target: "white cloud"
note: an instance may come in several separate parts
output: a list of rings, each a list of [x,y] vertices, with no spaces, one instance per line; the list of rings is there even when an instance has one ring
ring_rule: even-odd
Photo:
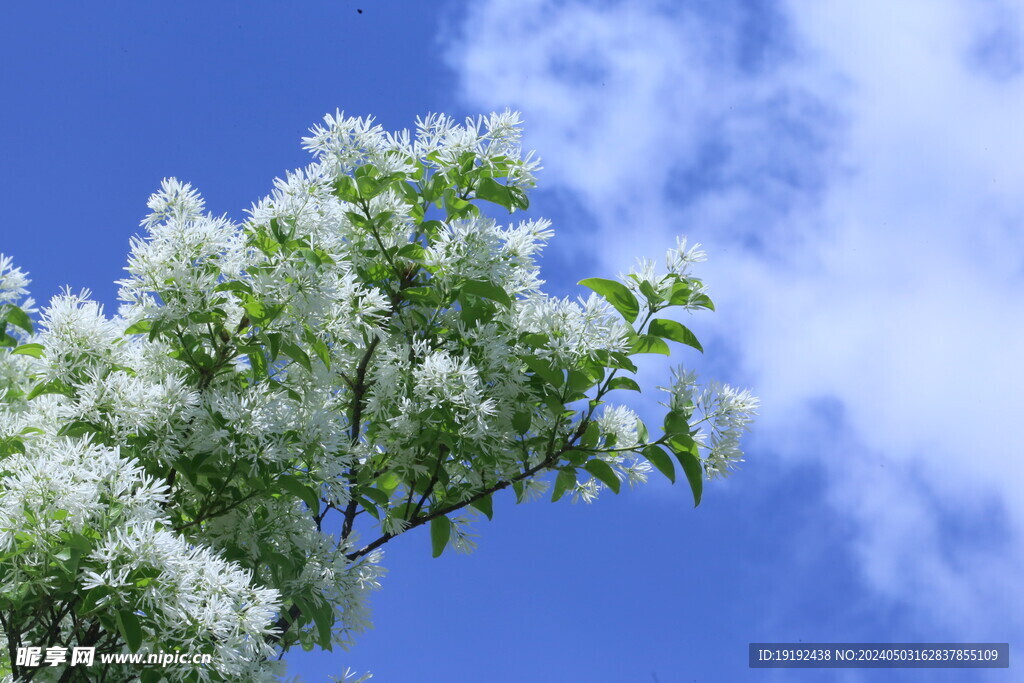
[[[1024,125],[1024,16],[1009,3],[950,0],[842,3],[694,3],[688,11],[665,3],[489,0],[474,3],[451,55],[467,101],[480,108],[520,107],[527,120],[528,142],[545,156],[544,186],[568,188],[589,208],[601,236],[599,257],[612,272],[627,267],[634,256],[658,254],[681,231],[707,244],[711,259],[703,270],[715,294],[719,332],[736,343],[741,366],[765,402],[758,428],[787,446],[783,454],[818,459],[830,472],[832,504],[856,522],[855,549],[871,584],[890,597],[917,603],[922,615],[960,623],[999,624],[1024,603],[1018,579],[1024,567],[1024,466],[1020,457],[1024,334]],[[837,453],[833,443],[807,442],[803,423],[812,402],[824,396],[840,401],[853,452]],[[970,543],[970,529],[986,532],[988,543]],[[995,601],[1004,605],[986,617],[981,607]],[[1005,517],[996,529],[983,521],[992,514]],[[939,608],[928,596],[948,596]]]

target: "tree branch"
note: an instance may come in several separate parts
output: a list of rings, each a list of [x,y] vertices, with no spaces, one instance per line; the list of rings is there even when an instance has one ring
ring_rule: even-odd
[[[8,652],[13,679],[18,681],[19,677],[19,671],[16,665],[17,659],[16,660],[17,648],[21,645],[20,633],[14,632],[8,620],[4,618],[4,614],[0,610],[0,625],[3,628],[8,647]]]
[[[496,492],[504,489],[519,481],[530,477],[545,469],[550,468],[560,457],[564,453],[572,449],[572,442],[578,437],[578,433],[574,433],[564,447],[553,453],[539,463],[508,479],[499,481],[489,487],[478,492],[469,498],[436,510],[432,510],[427,514],[409,521],[409,525],[399,534],[386,533],[361,549],[346,555],[347,559],[354,561],[368,554],[386,543],[396,536],[422,525],[438,517],[446,515],[461,509]]]
[[[447,445],[441,444],[436,464],[434,470],[423,494],[415,508],[409,516],[412,518],[416,518],[428,497],[430,496],[439,479],[439,473],[443,464],[447,458],[449,451]]]

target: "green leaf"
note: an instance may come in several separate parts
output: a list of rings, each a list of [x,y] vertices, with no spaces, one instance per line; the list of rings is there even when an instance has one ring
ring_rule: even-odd
[[[58,436],[68,436],[77,438],[91,433],[99,434],[103,434],[103,429],[99,426],[87,421],[75,421],[63,426],[58,432]]]
[[[16,453],[25,454],[25,449],[24,442],[20,439],[16,437],[10,437],[6,439],[0,439],[0,458]],[[0,477],[6,476],[6,473],[0,473]]]
[[[323,262],[319,255],[313,249],[303,248],[299,252],[309,264],[318,268],[323,266]]]
[[[401,290],[401,293],[404,298],[410,301],[430,304],[438,301],[437,295],[435,291],[432,287],[424,286],[418,286],[414,287],[409,287]]]
[[[356,496],[356,499],[363,509],[377,520],[380,521],[381,517],[381,512],[378,505],[373,501],[363,496]]]
[[[599,424],[596,422],[591,422],[586,428],[580,439],[580,446],[586,449],[593,448],[597,443],[600,437],[601,431]]]
[[[293,342],[283,342],[282,349],[286,355],[308,371],[312,371],[312,366],[311,361],[308,355],[303,349]]]
[[[31,343],[27,344],[24,344],[16,348],[11,352],[12,354],[27,355],[37,358],[41,358],[44,353],[44,349],[43,345],[36,343]]]
[[[270,332],[263,335],[269,348],[271,361],[276,361],[279,356],[283,339],[283,334],[276,332]]]
[[[365,228],[368,223],[368,219],[361,214],[353,211],[346,211],[345,214],[353,226],[359,228]]]
[[[515,207],[517,203],[514,198],[508,187],[497,182],[490,178],[481,178],[476,187],[476,198],[492,202],[502,206],[510,211]]]
[[[566,408],[560,399],[555,394],[549,393],[544,395],[542,399],[544,403],[549,409],[553,416],[558,416],[566,412]]]
[[[609,390],[624,389],[640,392],[641,389],[637,382],[630,378],[626,377],[615,377],[609,382],[608,386]]]
[[[669,295],[669,303],[672,305],[685,305],[689,302],[692,292],[689,282],[684,280],[673,284]]]
[[[636,421],[637,433],[638,437],[641,443],[646,443],[649,439],[649,432],[647,428],[645,423],[638,417]]]
[[[130,575],[131,582],[136,586],[143,587],[149,585],[155,579],[161,576],[162,572],[160,569],[150,566],[144,566],[132,571]]]
[[[677,450],[673,449],[677,458],[682,466],[691,487],[694,499],[695,507],[699,505],[702,497],[703,478],[704,472],[699,459],[692,452],[688,451]]]
[[[693,333],[683,325],[673,320],[659,319],[655,319],[651,321],[649,328],[649,333],[653,335],[685,344],[703,352],[703,348]]]
[[[474,150],[465,151],[459,158],[458,167],[460,173],[464,175],[468,173],[473,168],[474,168],[477,156]]]
[[[137,617],[133,612],[126,610],[119,610],[117,613],[117,622],[118,630],[132,652],[136,652],[142,644],[142,631]]]
[[[579,450],[570,450],[562,454],[562,458],[575,467],[582,467],[587,460],[591,457],[591,453]]]
[[[689,436],[689,425],[684,415],[678,412],[671,411],[664,417],[664,430],[667,435],[685,435]]]
[[[639,312],[639,303],[631,291],[624,285],[617,281],[600,278],[589,278],[580,281],[578,284],[588,287],[603,297],[630,323],[635,321]]]
[[[371,199],[386,188],[374,179],[365,175],[356,178],[356,184],[359,196],[361,199]]]
[[[631,354],[648,353],[655,353],[670,356],[670,350],[667,344],[659,337],[652,335],[637,335],[633,340]]]
[[[657,292],[649,281],[645,280],[638,280],[640,290],[651,304],[659,304],[664,302],[664,298]]]
[[[568,387],[571,392],[585,392],[600,381],[603,377],[603,368],[599,368],[600,373],[589,369],[587,371],[575,370],[568,371],[567,383]]]
[[[425,252],[422,246],[417,243],[407,243],[397,251],[397,256],[409,259],[418,262],[422,262],[425,256]]]
[[[401,482],[399,475],[394,472],[387,472],[377,477],[377,484],[379,488],[389,495],[396,489]]]
[[[6,320],[16,326],[31,334],[33,331],[33,326],[30,318],[27,313],[17,306],[10,306],[6,314]]]
[[[291,493],[301,499],[315,515],[318,515],[320,510],[320,501],[318,493],[312,488],[302,483],[293,476],[283,475],[278,480],[279,484],[284,491]]]
[[[356,168],[353,174],[357,180],[358,179],[363,177],[376,178],[380,176],[378,170],[373,164],[365,163]]]
[[[152,341],[158,337],[164,330],[172,326],[171,325],[170,321],[164,320],[157,320],[152,323],[148,336],[148,340]]]
[[[268,376],[268,368],[265,356],[261,350],[256,350],[255,352],[247,354],[253,371],[254,377],[257,379]]]
[[[698,306],[703,307],[713,311],[716,310],[712,301],[707,295],[703,294],[699,294],[693,297],[692,304]]]
[[[535,350],[543,348],[550,342],[550,338],[548,335],[539,333],[527,333],[521,336],[520,341],[523,344]]]
[[[504,289],[485,280],[469,280],[464,283],[461,288],[463,292],[482,297],[502,304],[507,307],[512,305],[512,300]]]
[[[75,393],[74,388],[58,379],[52,380],[35,386],[28,395],[27,399],[31,400],[39,396],[47,394],[60,394],[74,398]]]
[[[442,515],[431,520],[430,525],[430,532],[432,548],[432,555],[435,559],[442,554],[451,536],[451,523],[448,518]]]
[[[454,189],[449,188],[443,191],[443,203],[449,220],[463,217],[473,212],[477,208],[468,201],[461,198]]]
[[[576,472],[574,468],[561,469],[557,475],[551,500],[553,502],[558,501],[565,493],[569,488],[575,485],[577,481]]]
[[[219,317],[217,314],[212,311],[195,311],[188,314],[187,321],[194,324],[205,324],[217,322]]]
[[[420,199],[415,187],[409,182],[400,182],[395,185],[395,190],[402,194],[407,203],[414,206],[418,205]],[[420,180],[422,177],[423,168],[417,164],[417,169],[409,176],[414,180]]]
[[[616,494],[620,492],[621,483],[614,471],[608,463],[598,459],[592,459],[583,466],[587,471],[602,482]]]
[[[84,553],[89,553],[94,549],[93,541],[80,533],[76,532],[72,532],[64,538],[64,542],[70,547],[78,550]]]
[[[530,410],[522,410],[515,413],[512,418],[512,425],[517,434],[525,434],[530,428],[532,419]]]
[[[407,502],[394,507],[389,510],[389,516],[395,519],[409,520],[415,508],[415,504],[411,502]]]
[[[443,175],[437,174],[420,184],[420,194],[425,202],[432,203],[436,201],[440,196],[445,186],[445,180]]]
[[[160,683],[164,680],[164,676],[158,668],[144,668],[139,671],[140,683]]]
[[[525,191],[518,187],[512,186],[508,186],[508,190],[512,198],[513,206],[518,209],[525,210],[529,208],[530,203]]]
[[[252,286],[247,282],[234,280],[220,283],[214,287],[214,291],[228,291],[243,292],[249,294],[253,293]]]
[[[675,468],[671,458],[661,447],[652,444],[644,448],[642,452],[644,456],[650,462],[672,482],[674,483],[676,477]]]
[[[554,387],[559,388],[564,384],[564,378],[562,372],[554,369],[548,361],[532,356],[522,356],[522,360],[534,373],[544,379]]]
[[[638,372],[638,368],[629,358],[625,353],[619,352],[612,352],[609,357],[609,366],[614,368],[626,370],[633,373]]]
[[[258,325],[262,323],[267,316],[267,311],[264,305],[259,301],[255,299],[252,299],[243,304],[243,308],[251,322]]]
[[[689,453],[695,457],[698,457],[698,447],[696,443],[689,433],[677,433],[670,436],[668,440],[669,447],[676,453],[683,452]]]
[[[478,510],[486,516],[490,521],[493,517],[493,506],[492,495],[489,494],[481,498],[470,503],[472,507]]]
[[[325,600],[316,600],[311,603],[312,609],[312,617],[318,632],[317,643],[321,648],[330,649],[332,634],[335,618],[333,605]]]
[[[153,321],[148,319],[144,319],[130,326],[125,330],[125,334],[128,335],[147,333],[152,329]]]
[[[283,230],[278,219],[273,217],[270,222],[269,226],[274,237],[279,244],[284,244],[290,237],[293,232],[293,228],[289,227],[288,231]]]
[[[331,366],[331,360],[329,347],[325,341],[321,339],[315,339],[312,343],[312,347],[317,356],[328,370]]]
[[[378,488],[370,487],[360,489],[360,493],[382,507],[386,508],[389,504],[390,498],[389,494]]]
[[[250,243],[266,255],[271,257],[280,250],[280,245],[276,239],[261,229],[254,233],[250,238]]]
[[[281,553],[271,551],[265,553],[264,558],[272,573],[280,580],[295,576],[297,573],[297,568],[295,562],[290,558]]]

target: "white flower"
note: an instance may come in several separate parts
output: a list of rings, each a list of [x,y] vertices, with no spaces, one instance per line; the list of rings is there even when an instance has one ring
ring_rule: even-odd
[[[327,608],[338,621],[334,641],[346,646],[370,624],[367,596],[383,582],[382,551],[366,553],[358,533],[397,535],[424,521],[403,519],[414,505],[422,514],[514,484],[523,499],[538,497],[549,486],[542,470],[574,443],[583,414],[572,417],[524,361],[528,354],[548,362],[559,376],[629,350],[633,330],[603,298],[559,299],[544,295],[536,259],[552,233],[546,220],[503,226],[479,213],[437,223],[429,199],[415,194],[439,180],[469,201],[486,188],[458,178],[492,178],[517,193],[533,185],[538,162],[521,148],[521,117],[508,110],[459,123],[442,113],[418,119],[414,132],[388,133],[371,120],[329,114],[302,142],[315,158],[307,167],[283,174],[242,224],[207,213],[201,195],[188,184],[166,178],[150,199],[144,237],[133,238],[118,316],[109,319],[87,293],[58,295],[42,313],[35,347],[0,354],[0,603],[29,591],[66,601],[87,592],[97,611],[131,611],[139,619],[144,651],[158,647],[214,651],[213,665],[184,672],[201,680],[271,681],[281,671],[268,641],[283,606]],[[749,393],[713,384],[701,390],[692,374],[678,372],[667,404],[691,424],[709,478],[726,474],[742,457],[738,442],[758,404]],[[604,406],[595,419],[601,435],[585,449],[620,481],[642,483],[652,468],[638,453],[637,415],[626,406]],[[662,292],[692,292],[685,306],[701,306],[703,285],[688,272],[704,253],[682,240],[666,256],[666,276],[646,261],[624,283],[637,293],[642,281]],[[0,305],[22,301],[29,280],[0,254]],[[591,502],[604,486],[581,470],[571,498]],[[451,546],[465,552],[475,544],[463,518],[452,518]],[[83,622],[68,618],[40,637],[72,642]],[[338,517],[357,524],[340,536],[313,509]],[[378,528],[358,510],[382,513]],[[478,306],[473,286],[490,302]],[[358,171],[357,194],[348,174]]]
[[[469,430],[467,435],[471,437],[487,430],[487,418],[495,413],[495,405],[492,399],[484,398],[477,370],[466,357],[455,358],[445,350],[429,352],[413,370],[413,395],[421,408],[442,408],[448,411],[458,423]]]
[[[756,414],[760,401],[747,390],[738,390],[728,385],[711,382],[697,393],[691,373],[679,373],[672,391],[671,409],[681,411],[687,418],[691,428],[699,430],[693,437],[703,454],[703,463],[708,477],[726,476],[743,460],[739,440]]]
[[[302,140],[304,148],[315,153],[322,162],[331,165],[330,173],[335,174],[348,173],[358,165],[380,159],[385,153],[395,147],[380,125],[373,125],[373,117],[364,118],[346,117],[339,109],[334,115],[327,114],[324,118],[324,125],[317,125],[310,129],[311,135]]]
[[[708,477],[726,476],[743,460],[739,442],[742,435],[756,415],[759,401],[749,390],[740,390],[725,384],[712,382],[702,388],[698,387],[695,372],[673,369],[673,386],[662,389],[671,395],[667,408],[686,417],[691,429],[699,430],[692,436],[703,455],[705,471]]]
[[[0,253],[0,304],[9,303],[14,303],[28,294],[27,288],[29,281],[26,275],[19,269],[13,266],[11,258]]]
[[[727,385],[719,385],[712,383],[707,389],[701,403],[705,406],[712,405],[711,420],[713,426],[711,431],[710,448],[705,460],[705,467],[710,476],[727,476],[735,466],[743,460],[739,444],[740,436],[745,432],[756,413],[760,401],[747,390],[737,390]]]
[[[626,448],[638,444],[637,429],[637,414],[626,406],[606,406],[597,420],[599,427],[604,434],[615,436],[615,448]]]
[[[161,190],[150,197],[146,205],[151,209],[151,213],[141,221],[141,227],[152,228],[161,223],[181,223],[199,218],[205,207],[204,201],[196,190],[187,183],[182,183],[175,178],[165,178],[161,183]]]
[[[628,326],[610,307],[604,299],[592,293],[586,301],[581,299],[579,303],[551,298],[540,294],[528,297],[517,308],[517,324],[522,331],[547,335],[549,341],[536,355],[554,359],[560,364],[569,365],[598,351],[628,352]]]
[[[500,257],[501,233],[492,219],[484,218],[473,218],[457,221],[444,225],[437,238],[427,249],[425,263],[436,268],[443,277],[450,280],[467,279],[481,279],[489,281],[501,280],[507,265]]]
[[[120,326],[103,315],[103,306],[89,299],[90,294],[87,290],[74,295],[68,291],[53,298],[48,307],[43,308],[41,322],[41,333],[46,345],[46,373],[49,377],[68,381],[88,368],[100,366],[105,367],[119,363],[124,358],[120,348],[123,342]]]
[[[620,279],[641,301],[648,297],[642,292],[641,284],[645,283],[656,292],[661,292],[667,299],[672,287],[678,283],[687,285],[690,293],[687,301],[677,304],[688,310],[693,310],[702,306],[705,301],[700,297],[706,294],[706,288],[699,279],[690,274],[691,265],[706,260],[706,255],[698,243],[689,248],[685,237],[679,237],[675,247],[668,250],[665,256],[667,274],[658,274],[655,262],[645,258],[639,258],[627,275],[620,274]]]
[[[685,279],[689,277],[689,269],[692,264],[702,262],[706,260],[706,254],[701,248],[699,243],[695,244],[691,247],[687,248],[687,239],[684,237],[678,237],[676,247],[668,250],[665,257],[666,265],[668,272]]]
[[[572,488],[572,498],[573,502],[581,501],[589,504],[597,499],[602,485],[596,478],[591,478],[581,482],[577,482]]]
[[[688,416],[692,413],[697,385],[697,377],[695,371],[685,371],[681,368],[673,368],[671,372],[673,382],[670,388],[661,387],[661,389],[670,393],[670,401],[667,407],[671,410]]]

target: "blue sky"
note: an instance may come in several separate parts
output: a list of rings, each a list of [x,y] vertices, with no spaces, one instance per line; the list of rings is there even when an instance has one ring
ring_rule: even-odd
[[[410,126],[415,116],[437,110],[461,116],[513,107],[525,113],[527,142],[545,161],[531,214],[554,218],[556,234],[543,263],[551,291],[570,295],[581,277],[615,275],[641,256],[657,258],[682,233],[704,244],[710,259],[700,267],[719,309],[691,320],[708,353],[681,359],[706,374],[753,388],[763,401],[762,415],[749,439],[747,465],[731,479],[708,487],[702,507],[693,511],[687,490],[658,482],[591,505],[497,503],[494,523],[480,523],[477,552],[431,560],[427,538],[415,533],[389,544],[385,561],[390,573],[373,601],[375,626],[350,652],[290,654],[290,673],[315,683],[350,666],[383,681],[1009,681],[1010,671],[767,671],[746,668],[746,643],[761,641],[1021,641],[1024,513],[1020,342],[1024,332],[1024,126],[1024,9],[1000,0],[916,0],[848,3],[477,0],[473,3],[339,0],[297,3],[52,4],[9,7],[0,31],[2,148],[0,249],[31,274],[35,296],[43,302],[64,285],[89,288],[112,310],[129,242],[161,177],[176,176],[199,187],[212,211],[237,217],[285,171],[307,163],[298,139],[327,111],[374,116],[389,129]],[[666,370],[652,362],[642,369],[650,385]]]

